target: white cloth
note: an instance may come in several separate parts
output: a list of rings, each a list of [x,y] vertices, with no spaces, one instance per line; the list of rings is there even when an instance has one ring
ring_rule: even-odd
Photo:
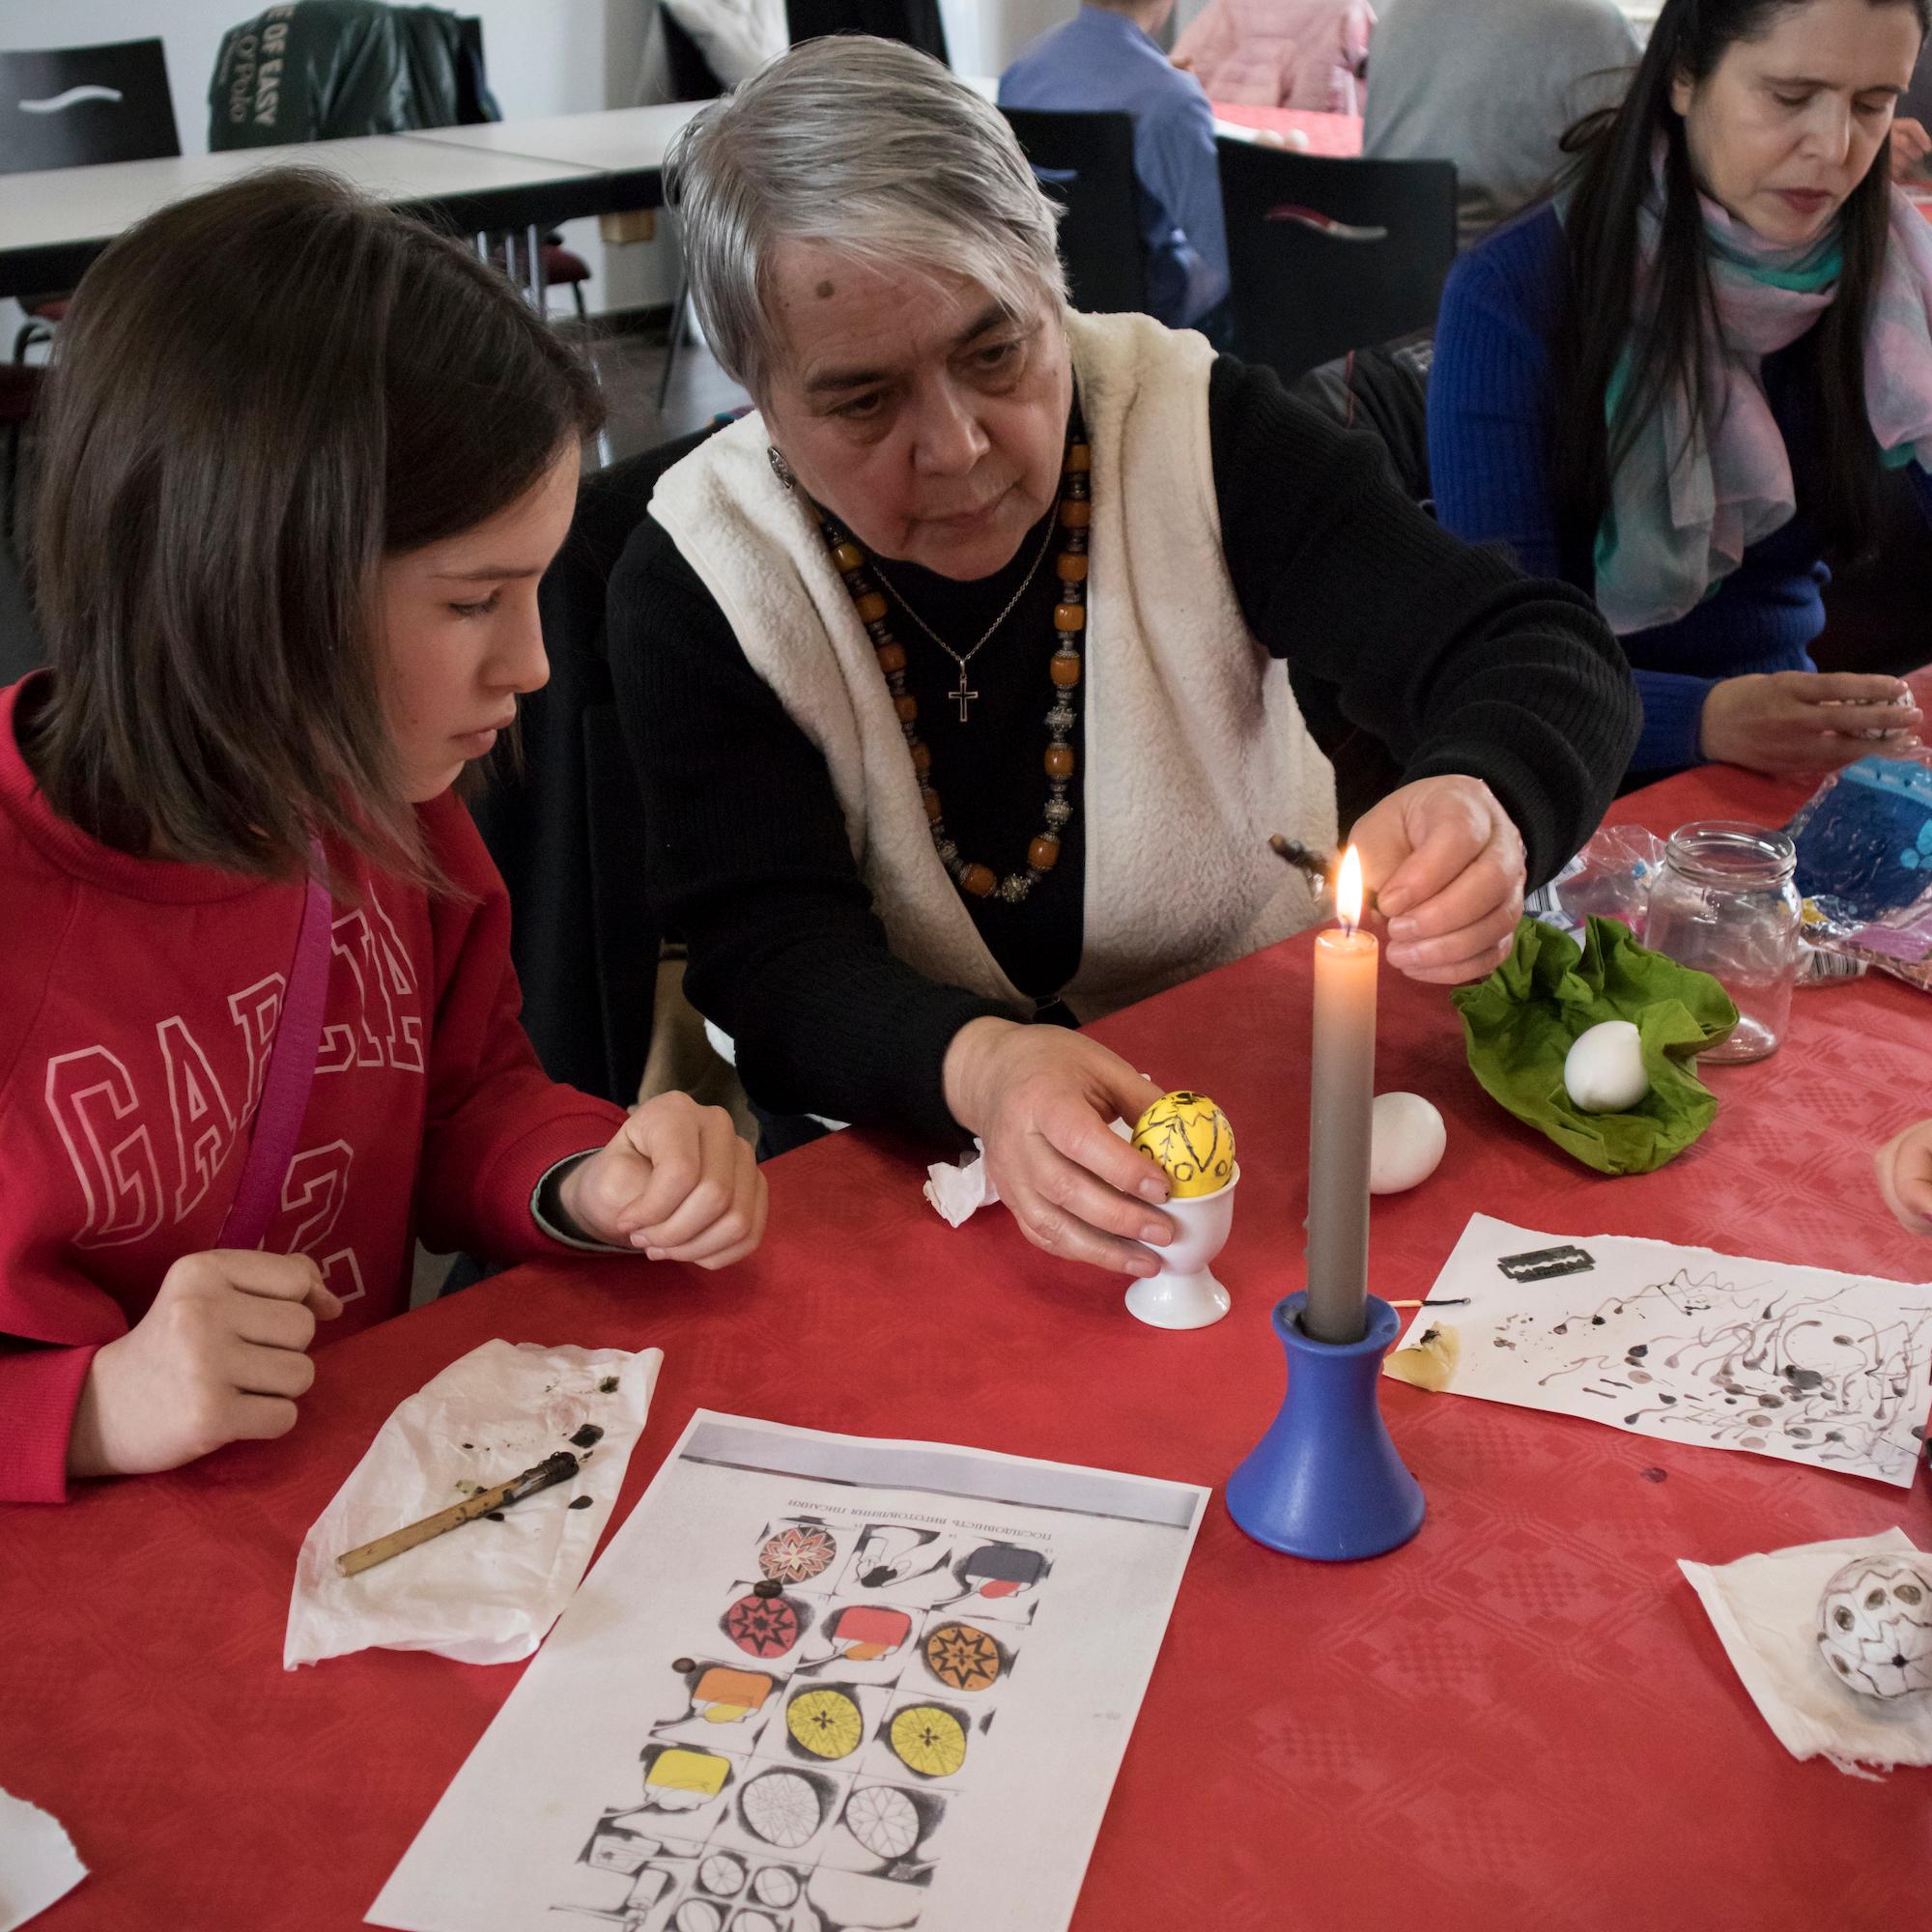
[[[661,21],[664,13],[668,12],[693,39],[721,84],[728,90],[787,50],[789,38],[785,0],[658,0],[648,23],[637,91],[639,104],[655,104],[675,99]]]
[[[0,1789],[0,1932],[13,1932],[67,1894],[88,1874],[67,1833],[56,1819],[40,1807]]]
[[[305,1538],[298,1563],[285,1643],[285,1669],[371,1647],[432,1651],[465,1663],[509,1662],[531,1655],[577,1587],[615,1500],[632,1451],[644,1424],[663,1352],[513,1345],[494,1339],[455,1361],[397,1407]],[[500,1521],[470,1521],[352,1577],[340,1575],[335,1560],[340,1554],[510,1479],[566,1447],[582,1459],[577,1477],[507,1507]],[[587,1446],[570,1441],[588,1423],[604,1433]]]
[[[1085,1022],[1302,929],[1321,916],[1305,880],[1267,849],[1271,832],[1327,850],[1336,837],[1333,770],[1308,734],[1285,670],[1247,631],[1222,552],[1208,433],[1209,345],[1140,315],[1071,316],[1067,326],[1093,462],[1089,629],[1082,684],[1085,863],[1082,960],[1064,997]],[[808,507],[772,475],[762,419],[753,413],[711,438],[661,479],[649,507],[719,605],[749,661],[825,757],[854,853],[897,954],[932,979],[1028,1008],[990,953],[935,852],[902,734],[869,640]]]
[[[1826,1582],[1841,1566],[1861,1555],[1911,1553],[1916,1548],[1901,1528],[1875,1536],[1824,1542],[1747,1556],[1717,1569],[1680,1559],[1679,1567],[1696,1591],[1738,1674],[1780,1743],[1799,1760],[1824,1754],[1841,1771],[1859,1776],[1861,1763],[1882,1768],[1932,1765],[1932,1694],[1914,1693],[1883,1701],[1849,1690],[1819,1655],[1817,1616]]]

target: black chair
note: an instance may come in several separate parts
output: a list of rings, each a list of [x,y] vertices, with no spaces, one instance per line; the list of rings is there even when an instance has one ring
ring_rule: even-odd
[[[17,173],[124,160],[177,156],[181,153],[162,44],[158,38],[93,46],[0,51],[0,172]]]
[[[152,39],[81,47],[0,51],[0,173],[21,173],[117,161],[178,156],[182,153],[161,41]],[[20,298],[28,320],[15,336],[14,360],[20,363],[36,342],[50,339],[70,298],[65,292]]]
[[[1272,366],[1286,382],[1350,351],[1433,327],[1442,286],[1456,252],[1456,170],[1449,161],[1334,159],[1223,138],[1218,144],[1231,280],[1232,352],[1243,359]]]
[[[512,952],[524,993],[524,1024],[549,1076],[625,1105],[636,1101],[649,1049],[662,937],[641,891],[646,848],[641,797],[619,722],[607,652],[606,603],[609,580],[665,470],[713,432],[708,429],[584,477],[569,537],[539,585],[539,604],[552,678],[522,704],[520,769],[498,760],[469,809],[506,883],[512,907]]]
[[[786,12],[789,41],[793,44],[829,35],[860,34],[902,42],[947,65],[951,62],[938,0],[787,0]]]
[[[1140,311],[1146,308],[1147,254],[1140,222],[1140,190],[1133,167],[1133,122],[1128,114],[1001,109],[1046,193],[1064,209],[1058,237],[1074,308],[1098,313]]]

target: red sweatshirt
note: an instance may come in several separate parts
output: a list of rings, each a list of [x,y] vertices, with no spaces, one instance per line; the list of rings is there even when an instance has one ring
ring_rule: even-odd
[[[139,1320],[175,1259],[213,1247],[241,1176],[303,904],[304,888],[113,852],[51,813],[17,748],[14,715],[32,680],[0,692],[0,1500],[62,1500],[72,1413],[94,1350]],[[413,1238],[507,1262],[563,1252],[532,1220],[531,1192],[554,1163],[610,1140],[622,1110],[548,1080],[521,1028],[506,892],[462,803],[448,793],[418,810],[428,847],[466,898],[437,900],[339,850],[331,968],[317,1072],[266,1250],[311,1254],[346,1310],[318,1336],[333,1341],[407,1305]]]

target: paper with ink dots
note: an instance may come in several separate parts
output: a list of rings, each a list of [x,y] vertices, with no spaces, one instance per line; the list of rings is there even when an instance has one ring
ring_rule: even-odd
[[[1431,1298],[1467,1297],[1455,1319],[1463,1349],[1451,1393],[1579,1416],[1659,1439],[1753,1453],[1855,1474],[1905,1489],[1911,1485],[1932,1405],[1932,1286],[1753,1260],[1631,1236],[1549,1235],[1476,1214],[1429,1292]],[[1589,1268],[1549,1278],[1520,1265],[1526,1254],[1558,1249],[1587,1253]],[[1434,1318],[1423,1309],[1405,1341],[1415,1343]]]

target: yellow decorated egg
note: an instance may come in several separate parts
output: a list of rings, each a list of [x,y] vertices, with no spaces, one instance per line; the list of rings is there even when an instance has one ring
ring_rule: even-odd
[[[1236,1159],[1235,1140],[1227,1119],[1211,1098],[1183,1089],[1165,1095],[1147,1110],[1136,1124],[1131,1145],[1151,1156],[1168,1176],[1175,1198],[1194,1198],[1217,1192],[1233,1179]]]

